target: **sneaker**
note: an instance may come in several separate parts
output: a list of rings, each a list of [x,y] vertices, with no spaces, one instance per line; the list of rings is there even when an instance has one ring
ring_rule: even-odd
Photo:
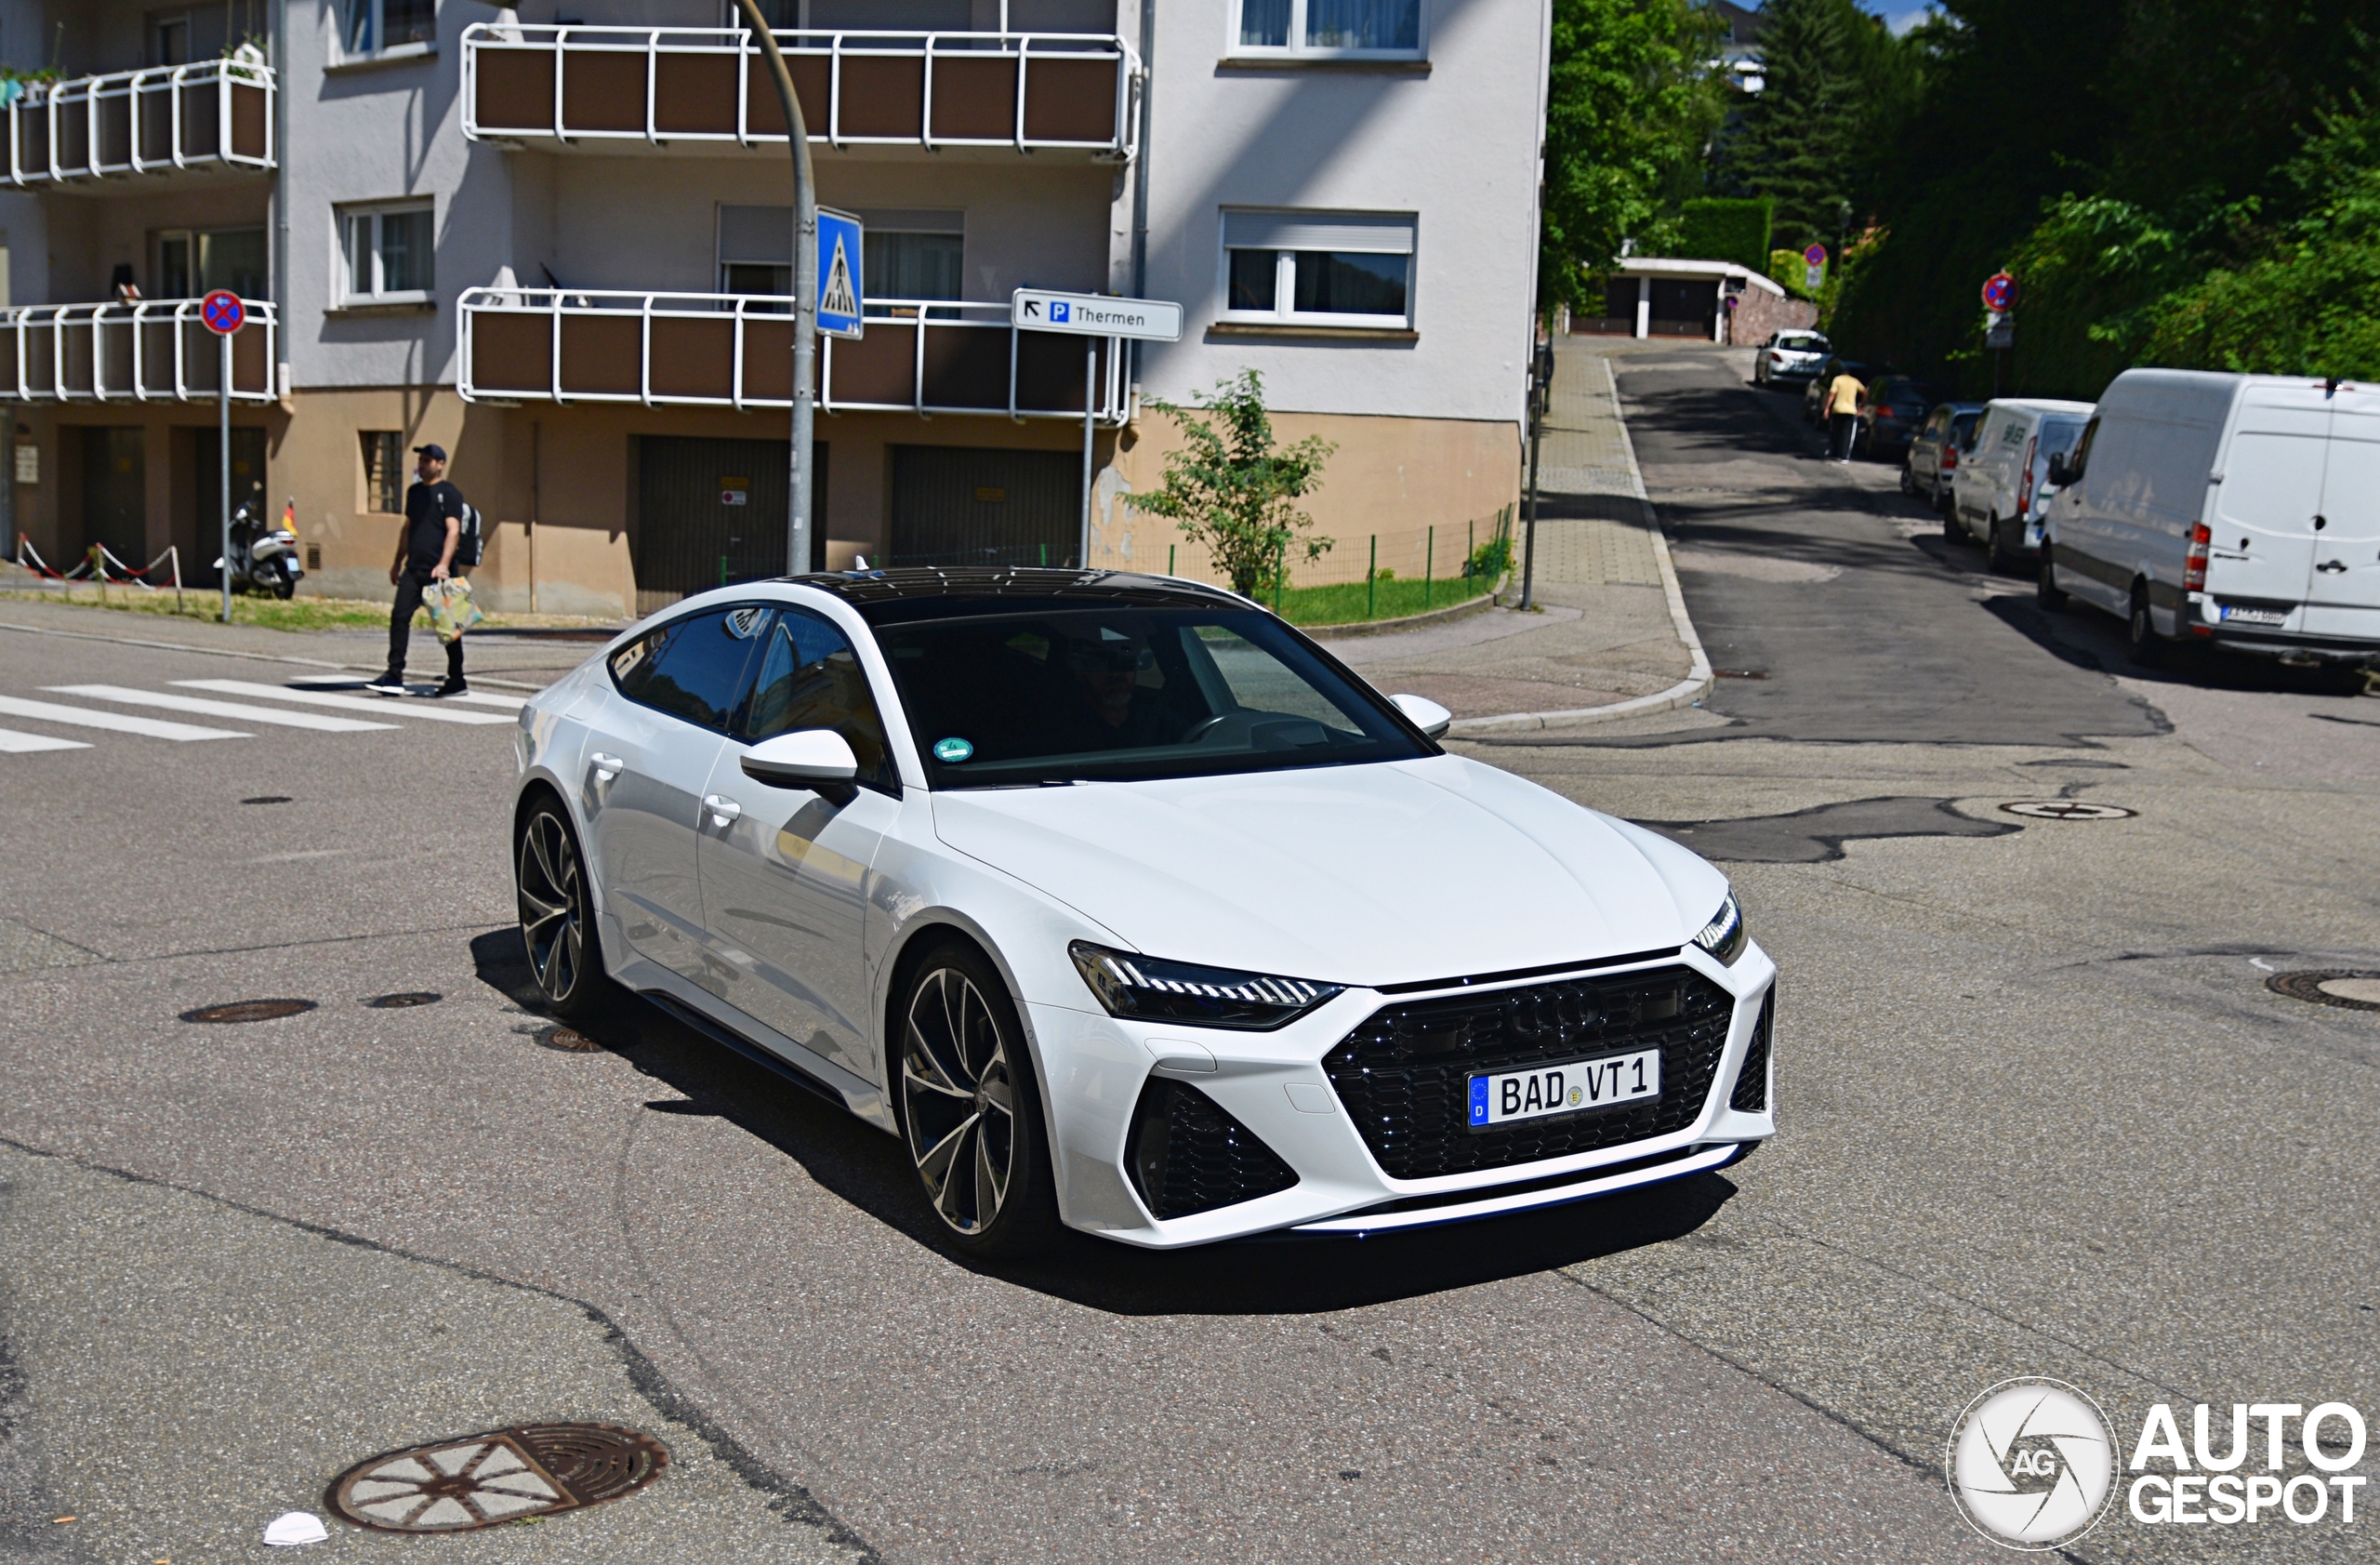
[[[433,694],[439,697],[447,697],[467,694],[469,689],[467,682],[460,676],[451,676],[442,683]]]
[[[374,693],[393,696],[402,696],[407,693],[402,670],[390,670],[365,684],[364,688]]]

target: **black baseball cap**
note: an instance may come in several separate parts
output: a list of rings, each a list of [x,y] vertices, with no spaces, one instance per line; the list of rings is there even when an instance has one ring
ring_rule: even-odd
[[[443,446],[433,443],[414,447],[415,454],[441,461],[448,460],[447,453]]]

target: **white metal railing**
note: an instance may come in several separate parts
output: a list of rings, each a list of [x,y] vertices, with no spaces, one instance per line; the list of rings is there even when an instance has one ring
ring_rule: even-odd
[[[461,295],[457,392],[466,402],[535,400],[725,407],[737,411],[790,408],[790,298],[597,290],[475,287]],[[989,415],[1017,419],[1083,418],[1086,343],[1099,343],[1093,418],[1110,426],[1126,422],[1130,409],[1120,341],[1016,330],[1007,303],[869,298],[863,304],[869,335],[856,341],[820,337],[818,405],[824,412],[885,411],[929,415]]]
[[[218,59],[180,65],[28,85],[7,106],[9,179],[20,187],[77,179],[163,173],[202,167],[275,168],[272,104],[278,83],[273,68],[253,60]]]
[[[1143,65],[1129,43],[1114,34],[998,32],[785,32],[776,36],[803,97],[810,140],[833,145],[1005,146],[1016,150],[1074,148],[1131,159],[1136,153]],[[477,23],[463,31],[463,124],[472,139],[640,140],[658,146],[679,140],[783,145],[787,139],[762,51],[748,30]],[[755,129],[755,108],[779,128]],[[902,61],[917,66],[913,92]],[[1097,134],[1086,134],[1092,114],[1102,116]],[[1112,79],[1103,88],[1090,79],[1093,73]],[[809,99],[823,91],[823,114]]]
[[[0,375],[13,370],[13,390],[4,392],[12,401],[119,403],[212,401],[217,396],[220,362],[218,343],[204,324],[201,299],[35,306],[0,310]],[[233,338],[232,399],[257,403],[275,401],[277,318],[271,300],[245,300],[248,325]]]

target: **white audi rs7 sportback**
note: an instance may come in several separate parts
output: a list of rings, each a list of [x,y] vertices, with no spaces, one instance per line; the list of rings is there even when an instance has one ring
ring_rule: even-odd
[[[1726,1166],[1772,1133],[1773,963],[1751,939],[1725,876],[1676,843],[1437,747],[1448,713],[1415,696],[1383,696],[1279,618],[1235,594],[1179,580],[1098,571],[891,570],[790,578],[707,591],[638,625],[522,710],[514,845],[522,934],[550,1009],[583,1019],[628,988],[902,1139],[927,1202],[962,1249],[1014,1254],[1066,1226],[1136,1245],[1170,1248],[1266,1232],[1373,1233],[1550,1206]]]

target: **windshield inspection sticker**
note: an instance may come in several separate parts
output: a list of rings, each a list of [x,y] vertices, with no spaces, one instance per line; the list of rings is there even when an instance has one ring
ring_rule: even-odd
[[[947,737],[935,742],[932,748],[932,753],[937,760],[946,763],[960,763],[971,758],[974,750],[972,744],[964,738]]]

